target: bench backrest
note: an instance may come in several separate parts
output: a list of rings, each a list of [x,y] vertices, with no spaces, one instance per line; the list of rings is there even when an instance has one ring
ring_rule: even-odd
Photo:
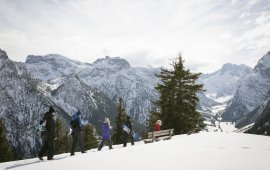
[[[164,130],[158,131],[148,132],[148,137],[149,139],[152,138],[154,139],[156,137],[169,136],[170,139],[173,134],[174,129],[166,129],[168,130]]]

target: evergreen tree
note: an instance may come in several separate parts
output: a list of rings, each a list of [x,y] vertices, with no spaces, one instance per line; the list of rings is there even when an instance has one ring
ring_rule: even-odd
[[[86,150],[89,150],[93,148],[97,148],[98,144],[98,142],[95,136],[95,131],[93,126],[89,124],[87,124],[86,126],[85,124],[84,131],[83,139],[84,143],[84,146]]]
[[[123,131],[122,126],[125,121],[126,114],[125,111],[123,104],[123,99],[121,98],[119,98],[119,102],[117,108],[117,115],[115,121],[116,128],[114,128],[114,134],[112,138],[113,143],[115,144],[119,144],[123,143],[124,139],[123,138]]]
[[[158,122],[156,121],[160,119],[160,112],[157,111],[156,107],[153,107],[150,112],[149,117],[147,121],[148,130],[151,131],[155,130],[154,129],[155,123]]]
[[[24,144],[19,141],[17,146],[14,152],[13,153],[13,159],[16,160],[24,160],[25,158],[25,151],[24,147],[25,149],[24,145],[26,144]]]
[[[57,118],[56,121],[56,126],[55,131],[56,135],[55,144],[55,154],[58,154],[70,152],[71,144],[71,138],[68,134],[68,132],[64,133],[62,127],[61,122],[59,118]]]
[[[161,73],[156,76],[161,79],[162,83],[157,85],[155,88],[159,91],[160,97],[156,103],[160,108],[160,117],[163,123],[162,127],[165,129],[173,128],[175,134],[181,134],[193,131],[198,128],[202,127],[203,123],[200,114],[196,110],[196,106],[199,100],[195,93],[203,91],[203,85],[199,84],[196,84],[196,81],[199,77],[200,73],[191,73],[189,69],[185,69],[183,60],[181,54],[179,54],[178,58],[173,62],[171,70],[167,69],[161,69]]]
[[[63,143],[63,148],[62,148],[64,153],[66,153],[70,152],[71,147],[72,143],[72,140],[70,134],[69,136],[69,132],[67,132],[63,135],[62,139]]]
[[[1,152],[0,157],[0,162],[2,162],[11,161],[12,159],[12,153],[11,148],[9,144],[9,142],[6,138],[6,134],[4,125],[2,119],[0,119],[0,154]]]
[[[55,154],[58,154],[63,153],[64,148],[62,135],[61,134],[62,130],[62,126],[60,121],[58,117],[56,120],[55,129],[55,134],[56,138],[55,141]]]

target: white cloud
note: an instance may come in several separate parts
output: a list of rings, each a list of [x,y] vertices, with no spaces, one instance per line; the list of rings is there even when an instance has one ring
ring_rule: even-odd
[[[171,0],[138,0],[134,1],[128,0],[81,0],[75,1],[49,0],[45,1],[39,0],[17,1],[0,0],[0,48],[6,50],[12,60],[23,61],[28,54],[39,54],[58,53],[83,62],[92,62],[98,58],[107,55],[124,57],[134,66],[145,66],[150,65],[154,66],[169,65],[172,58],[176,57],[178,52],[181,51],[188,67],[195,71],[210,72],[221,67],[222,63],[229,62],[238,64],[259,58],[270,49],[266,44],[270,44],[269,33],[269,19],[270,13],[269,0],[231,1],[204,0],[200,1],[194,0],[187,1]],[[254,66],[257,63],[246,63]]]

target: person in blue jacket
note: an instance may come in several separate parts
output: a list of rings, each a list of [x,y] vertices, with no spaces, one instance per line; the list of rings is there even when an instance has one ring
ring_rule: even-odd
[[[71,129],[72,129],[72,133],[71,133],[73,141],[72,143],[71,152],[71,156],[73,156],[75,151],[75,147],[77,146],[77,143],[79,143],[81,152],[84,153],[85,153],[84,145],[82,137],[82,133],[83,127],[80,117],[81,113],[78,109],[78,112],[76,114],[72,115],[72,119],[70,123]]]
[[[111,139],[110,130],[113,128],[110,126],[110,122],[109,118],[105,117],[105,120],[103,124],[102,125],[102,140],[98,148],[98,150],[99,152],[102,148],[105,142],[108,142],[109,144],[109,149],[113,149],[112,147],[112,143]]]

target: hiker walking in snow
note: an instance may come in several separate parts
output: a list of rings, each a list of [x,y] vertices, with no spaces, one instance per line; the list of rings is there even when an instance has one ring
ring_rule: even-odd
[[[110,126],[110,122],[109,118],[105,117],[105,120],[103,124],[102,125],[102,140],[98,148],[98,150],[99,152],[102,148],[105,142],[108,142],[109,144],[109,149],[113,149],[112,146],[111,138],[110,134],[110,130],[113,128]]]
[[[41,121],[40,120],[40,124],[41,126],[44,122],[45,124],[45,131],[42,132],[43,143],[41,149],[38,154],[38,158],[41,160],[43,160],[43,156],[47,151],[47,158],[48,160],[52,160],[54,155],[54,151],[55,145],[54,147],[55,133],[55,119],[56,119],[54,107],[50,106],[49,111],[45,113]]]
[[[129,138],[130,138],[131,144],[134,145],[133,133],[132,124],[130,119],[132,119],[128,116],[127,115],[125,123],[123,125],[123,130],[124,140],[123,147],[126,147],[128,139]]]
[[[83,125],[82,125],[80,117],[81,115],[81,113],[78,109],[78,112],[72,116],[72,120],[71,120],[70,124],[72,131],[71,135],[72,135],[73,142],[72,143],[71,152],[71,156],[73,156],[75,151],[75,149],[77,145],[77,143],[79,143],[81,152],[84,153],[85,153],[85,152],[82,136]]]
[[[154,131],[160,131],[161,130],[161,126],[162,124],[161,120],[157,120],[157,122],[156,122],[154,127]]]

